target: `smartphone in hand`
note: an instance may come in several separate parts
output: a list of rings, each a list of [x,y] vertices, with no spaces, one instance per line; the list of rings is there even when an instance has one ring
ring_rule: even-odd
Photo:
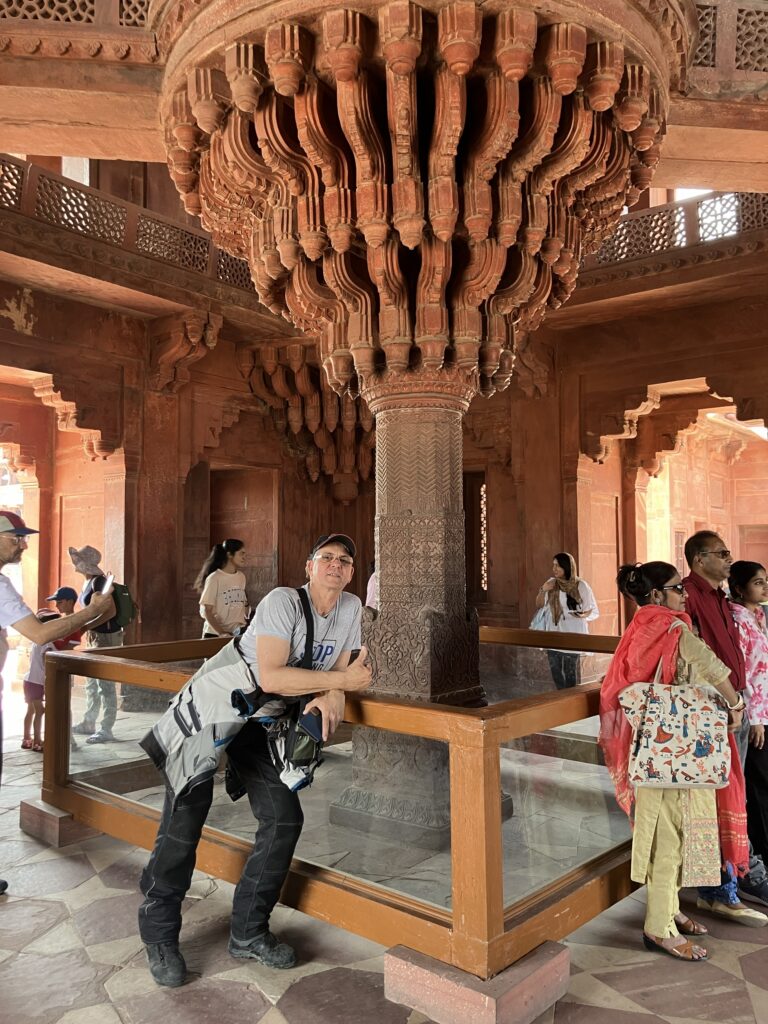
[[[109,573],[105,578],[105,580],[101,588],[100,593],[104,595],[108,595],[112,593],[114,581],[114,573]]]

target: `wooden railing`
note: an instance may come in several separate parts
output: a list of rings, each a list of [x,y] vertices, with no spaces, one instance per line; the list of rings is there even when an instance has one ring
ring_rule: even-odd
[[[587,684],[573,689],[508,701],[488,708],[469,709],[369,696],[348,698],[345,722],[446,743],[449,749],[451,820],[451,909],[445,909],[328,868],[295,860],[281,898],[285,904],[386,945],[406,944],[419,951],[483,978],[492,977],[547,939],[561,938],[630,892],[628,840],[570,870],[545,887],[505,907],[503,880],[500,746],[529,735],[592,716],[598,710],[599,684]],[[96,829],[149,849],[153,846],[159,811],[69,775],[70,675],[87,676],[175,693],[189,678],[188,661],[212,655],[225,641],[198,640],[49,655],[46,660],[47,725],[42,792],[44,800]],[[234,883],[240,876],[250,845],[230,834],[206,826],[199,848],[197,867]],[[613,650],[617,637],[589,637],[484,627],[484,639],[496,643],[519,643],[565,649]]]
[[[254,290],[247,261],[238,259],[215,247],[206,233],[100,191],[85,186],[33,164],[0,154],[0,210],[10,210],[144,257],[248,291]]]

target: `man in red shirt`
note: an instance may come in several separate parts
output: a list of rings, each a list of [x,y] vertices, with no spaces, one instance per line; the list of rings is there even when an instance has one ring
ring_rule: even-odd
[[[722,584],[728,577],[733,558],[721,537],[713,531],[699,531],[686,541],[685,556],[691,571],[683,580],[686,592],[686,608],[700,637],[731,670],[731,683],[740,695],[746,686],[746,671],[737,631]],[[738,880],[730,864],[723,873],[720,886],[700,888],[697,906],[751,927],[768,925],[768,915],[745,907],[741,899],[768,906],[768,876],[762,860],[750,845],[750,861],[747,875]],[[741,728],[735,736],[743,769],[748,747],[749,731],[748,716],[744,714]]]

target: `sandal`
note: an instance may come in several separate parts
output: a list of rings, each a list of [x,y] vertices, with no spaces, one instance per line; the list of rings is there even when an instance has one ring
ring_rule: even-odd
[[[33,752],[42,753],[44,749],[42,742],[36,742],[32,744],[31,748]]]
[[[675,947],[666,947],[645,933],[643,933],[643,941],[646,949],[663,953],[677,959],[689,962],[705,962],[708,958],[708,954],[705,949],[702,955],[696,955],[694,951],[697,947],[690,940]],[[700,950],[704,947],[698,947]]]
[[[33,739],[25,736],[21,744],[21,749],[27,750],[31,750],[33,747]]]
[[[686,915],[681,913],[675,916],[675,923],[680,933],[687,936],[704,936],[709,934],[708,929],[703,924],[694,921]]]

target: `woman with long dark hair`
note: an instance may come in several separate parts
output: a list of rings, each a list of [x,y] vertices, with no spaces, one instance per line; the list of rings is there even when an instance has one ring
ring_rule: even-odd
[[[247,560],[243,541],[238,539],[228,539],[214,545],[202,567],[195,582],[195,587],[200,594],[199,606],[203,624],[203,638],[233,635],[236,630],[246,625],[248,611],[248,601],[245,587],[247,581],[242,570]]]
[[[568,553],[563,552],[553,555],[552,576],[541,586],[536,599],[536,607],[545,609],[540,628],[550,631],[585,634],[589,632],[588,623],[598,617],[599,611],[592,589],[587,582],[578,576],[575,559]],[[548,650],[547,654],[554,682],[558,689],[569,688],[576,685],[580,654],[576,652]]]
[[[768,599],[768,575],[764,566],[756,562],[741,560],[732,563],[728,581],[731,599],[730,606],[738,631],[740,644],[744,655],[746,674],[745,698],[750,726],[745,765],[748,831],[754,851],[761,856],[764,862],[768,859],[768,750],[765,744],[765,727],[768,722],[768,634],[766,630],[766,617],[762,606]]]
[[[622,808],[634,822],[631,879],[647,885],[647,907],[643,937],[646,947],[686,961],[705,961],[707,950],[691,940],[707,933],[707,929],[679,911],[679,886],[719,884],[721,866],[731,865],[737,874],[743,874],[748,864],[743,778],[733,738],[729,736],[732,753],[731,772],[727,786],[717,790],[710,788],[633,786],[628,770],[634,731],[618,701],[622,691],[635,682],[652,682],[661,663],[661,684],[707,684],[717,689],[729,706],[729,731],[740,723],[744,705],[730,683],[729,670],[692,631],[690,618],[685,612],[685,591],[676,567],[657,561],[635,566],[621,566],[616,580],[621,592],[639,607],[618,645],[601,688],[599,741]],[[670,759],[679,757],[671,750]]]

